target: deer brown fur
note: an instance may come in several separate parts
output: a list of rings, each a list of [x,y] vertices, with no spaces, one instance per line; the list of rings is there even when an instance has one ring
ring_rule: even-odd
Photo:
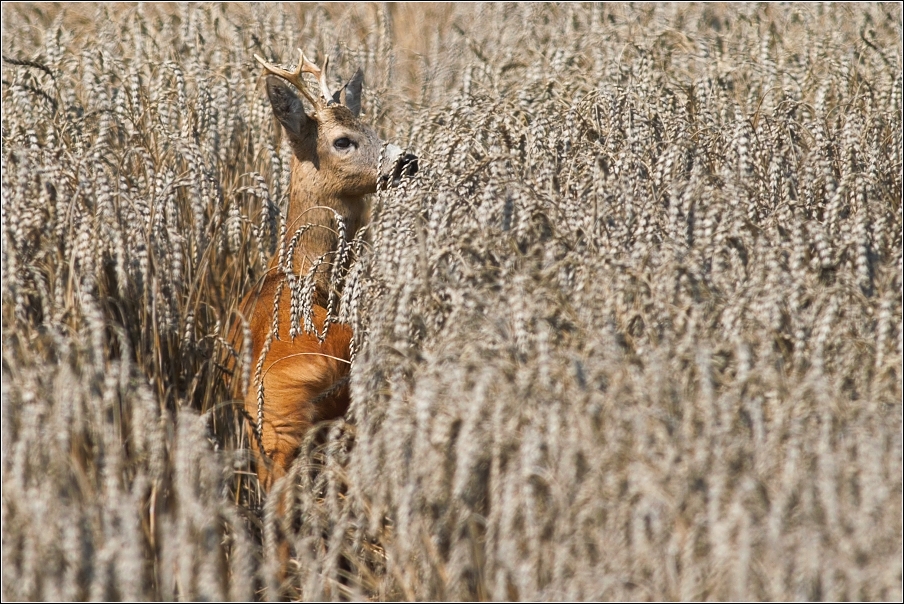
[[[236,371],[234,380],[236,395],[244,399],[260,482],[266,491],[286,472],[308,430],[316,423],[342,416],[349,406],[349,385],[351,328],[342,324],[331,324],[322,338],[327,317],[326,305],[330,295],[332,263],[340,243],[340,232],[352,239],[363,224],[367,213],[366,195],[375,192],[381,182],[388,184],[416,170],[416,158],[382,142],[375,132],[359,119],[362,78],[360,69],[340,92],[331,92],[326,80],[326,60],[321,70],[300,52],[299,63],[294,73],[278,68],[257,57],[267,72],[266,88],[275,119],[285,133],[293,153],[287,219],[287,238],[291,239],[301,229],[294,255],[280,267],[278,256],[273,258],[261,283],[246,295],[240,307],[251,341],[243,342],[241,321],[232,329],[231,340],[236,351],[250,344],[252,367],[250,384],[244,384]],[[315,289],[311,320],[318,333],[299,332],[292,338],[291,290],[287,282],[287,270],[299,279],[312,272]],[[318,78],[320,95],[311,94],[301,77],[306,72]],[[307,112],[295,89],[308,100],[313,109]],[[273,332],[274,310],[278,308],[276,319],[277,332]]]

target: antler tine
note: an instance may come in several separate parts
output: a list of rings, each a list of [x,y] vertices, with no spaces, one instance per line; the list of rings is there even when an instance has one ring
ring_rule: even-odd
[[[329,61],[329,56],[327,55],[324,60],[322,69],[305,57],[303,60],[304,65],[303,69],[304,73],[308,73],[317,78],[323,98],[328,104],[335,100],[327,82],[327,72]]]
[[[321,92],[328,103],[334,102],[333,94],[331,91],[327,82],[327,70],[329,62],[329,55],[326,55],[324,59],[323,66],[318,78]]]
[[[309,73],[320,77],[322,88],[325,81],[321,74],[321,70],[313,63],[306,58],[302,50],[298,48],[299,56],[299,60],[296,69],[292,72],[278,67],[268,62],[260,56],[255,53],[255,59],[269,72],[274,75],[281,77],[293,85],[316,107],[322,105],[323,103],[310,94],[302,77],[302,73]]]

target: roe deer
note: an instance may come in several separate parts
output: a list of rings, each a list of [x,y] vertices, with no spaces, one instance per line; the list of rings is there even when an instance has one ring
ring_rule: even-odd
[[[381,182],[388,186],[417,171],[417,158],[393,145],[384,144],[372,129],[359,120],[363,75],[360,69],[340,91],[332,92],[327,82],[328,56],[320,69],[299,50],[299,63],[292,72],[277,67],[254,55],[266,71],[266,89],[276,121],[285,132],[292,149],[291,171],[285,247],[291,255],[280,262],[279,253],[272,259],[261,284],[245,296],[240,308],[250,334],[252,370],[248,385],[236,374],[233,379],[235,395],[244,397],[244,407],[253,420],[249,430],[255,453],[259,481],[266,491],[287,472],[308,429],[316,423],[342,416],[349,406],[350,326],[335,323],[323,334],[331,285],[329,260],[343,257],[336,251],[361,228],[366,212],[365,196],[376,191]],[[313,277],[314,289],[312,321],[317,333],[292,328],[292,293],[285,281],[306,274]],[[320,94],[311,94],[302,79],[303,72],[317,77]],[[240,321],[234,326],[230,338],[236,350],[241,349],[243,337]],[[308,114],[293,87],[313,106]]]

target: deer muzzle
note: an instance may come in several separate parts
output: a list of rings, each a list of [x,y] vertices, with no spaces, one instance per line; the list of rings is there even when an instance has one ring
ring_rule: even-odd
[[[418,171],[418,157],[413,154],[404,152],[402,149],[392,144],[387,144],[384,153],[383,167],[384,172],[380,177],[381,186],[397,186],[400,182],[402,178],[406,176],[411,177]]]

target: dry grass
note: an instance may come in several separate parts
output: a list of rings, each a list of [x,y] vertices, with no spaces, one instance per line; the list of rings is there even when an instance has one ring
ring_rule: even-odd
[[[637,6],[453,5],[418,6],[104,5],[95,8],[3,3],[2,211],[3,215],[2,591],[4,599],[595,599],[902,599],[902,54],[900,5]],[[277,247],[287,190],[288,150],[274,148],[271,119],[253,53],[288,61],[299,44],[310,54],[328,51],[341,75],[361,64],[367,76],[365,108],[382,134],[422,156],[419,178],[374,197],[373,223],[348,276],[338,317],[354,325],[358,345],[349,418],[313,433],[291,476],[264,499],[255,483],[241,417],[219,365],[237,303]],[[275,544],[282,534],[295,548],[288,572],[280,571]]]

